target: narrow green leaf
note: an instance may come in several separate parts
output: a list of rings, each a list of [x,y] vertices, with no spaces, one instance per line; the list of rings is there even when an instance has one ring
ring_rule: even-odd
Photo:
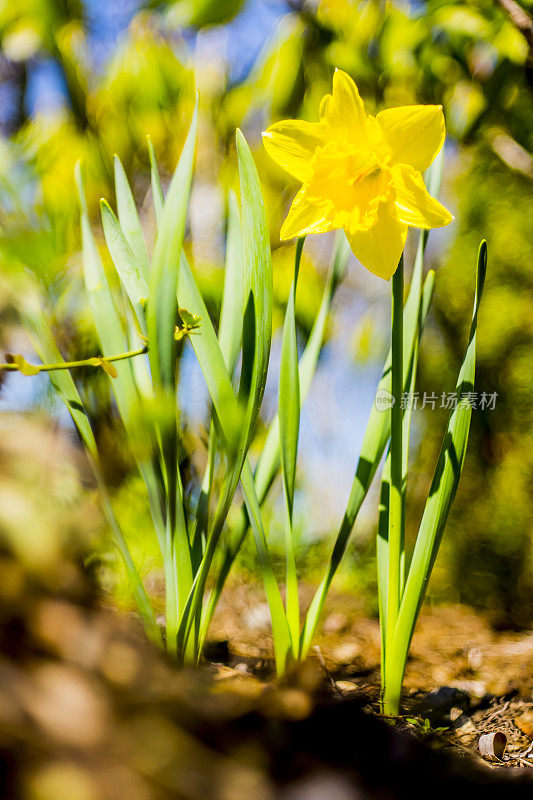
[[[307,395],[316,369],[324,338],[329,309],[336,289],[346,269],[351,252],[344,233],[340,231],[337,236],[320,307],[305,349],[299,363],[300,404],[302,407]],[[279,415],[276,415],[269,427],[266,439],[262,449],[255,473],[255,480],[258,494],[262,503],[280,467]]]
[[[75,176],[78,189],[81,217],[83,266],[85,286],[93,319],[103,356],[111,356],[128,350],[127,339],[123,330],[121,321],[115,306],[111,290],[91,228],[87,207],[81,166],[79,161],[75,169]],[[132,411],[138,401],[130,362],[126,360],[117,363],[118,378],[111,383],[123,421],[127,427],[131,419]]]
[[[420,526],[402,600],[395,638],[395,645],[393,657],[395,664],[405,661],[416,622],[435,560],[448,516],[459,482],[465,457],[472,411],[472,407],[468,397],[474,388],[476,357],[476,339],[478,312],[484,288],[487,260],[487,246],[484,240],[480,246],[478,257],[474,309],[468,344],[456,385],[457,396],[460,401],[451,413]]]
[[[146,327],[144,309],[144,305],[148,297],[148,285],[145,276],[140,270],[134,254],[115,215],[106,200],[102,198],[100,202],[103,230],[107,246],[113,262],[122,283],[132,305],[142,333],[146,335]]]
[[[161,635],[149,599],[128,547],[126,540],[114,514],[99,464],[97,448],[89,419],[69,370],[62,370],[48,373],[50,380],[69,412],[86,449],[89,460],[97,481],[103,509],[113,536],[113,541],[122,558],[147,635],[158,646],[162,646]],[[27,301],[21,315],[24,326],[36,351],[43,362],[59,363],[64,360],[57,346],[52,333],[41,309],[33,302]]]
[[[239,404],[245,415],[236,414],[233,418],[231,425],[240,420],[238,432],[238,447],[234,450],[231,439],[225,438],[228,445],[226,470],[216,512],[208,534],[206,548],[195,584],[190,614],[195,615],[199,609],[205,583],[234,494],[236,490],[259,413],[265,388],[271,344],[273,283],[269,236],[263,198],[257,169],[245,140],[241,133],[237,131],[237,153],[239,168],[241,198],[244,284],[243,357],[239,390]],[[221,387],[226,386],[234,397],[223,357],[221,362],[215,367],[221,374],[214,389],[216,394],[220,394]],[[216,336],[211,350],[208,354],[208,360],[221,353]],[[220,411],[215,404],[218,420],[222,422],[220,412],[226,419],[230,405],[224,405]],[[190,621],[184,620],[180,629],[186,637]],[[194,314],[202,316],[194,307],[186,306]]]
[[[263,200],[257,170],[243,137],[238,132],[237,141],[241,187],[242,225],[247,335],[247,343],[243,358],[239,398],[246,414],[228,414],[228,409],[235,405],[234,396],[217,339],[209,325],[198,337],[190,337],[201,342],[192,344],[206,357],[203,363],[199,360],[210,390],[219,422],[232,419],[226,426],[227,466],[216,512],[208,534],[205,552],[181,618],[177,639],[182,647],[190,641],[191,624],[197,617],[208,574],[217,546],[240,476],[261,404],[265,386],[271,337],[272,289],[272,274],[268,233]],[[183,257],[179,281],[175,281],[174,290],[178,284],[179,305],[187,308],[189,312],[204,319],[207,315],[196,309],[204,304],[195,295],[197,290],[185,259]],[[166,202],[162,226],[163,231],[172,190],[172,185]],[[234,429],[237,433],[238,447],[234,448]],[[154,274],[157,261],[157,243],[153,269]],[[185,284],[185,293],[181,289],[182,276]],[[197,548],[196,533],[192,543]],[[187,295],[187,290],[192,295],[189,303]]]
[[[224,286],[219,329],[219,341],[229,375],[232,376],[241,342],[244,305],[244,285],[243,246],[239,207],[235,193],[231,190],[228,197],[228,228],[226,244],[226,252]]]
[[[369,416],[346,510],[337,535],[324,577],[316,592],[307,614],[301,639],[301,654],[304,658],[309,649],[324,602],[332,580],[344,553],[358,513],[365,498],[383,454],[390,435],[390,414],[378,408],[378,404],[374,402]],[[413,270],[410,288],[404,308],[403,340],[404,388],[406,385],[408,371],[417,337],[422,290],[423,264],[423,254],[427,238],[423,230],[420,237],[419,249]],[[389,351],[375,397],[391,397],[391,355]]]
[[[84,279],[93,320],[104,357],[127,351],[127,340],[118,314],[116,310],[108,280],[91,229],[86,202],[81,164],[77,163],[75,171],[75,175],[79,196],[81,218]],[[145,426],[136,425],[135,412],[139,406],[139,397],[133,377],[132,368],[130,360],[116,362],[117,379],[110,381],[120,414],[130,441],[146,434]],[[139,462],[138,466],[149,491],[152,514],[162,552],[165,553],[166,545],[162,537],[162,523],[157,475],[152,464]]]
[[[275,655],[277,674],[281,677],[284,673],[287,666],[289,654],[297,647],[297,642],[293,643],[290,629],[268,550],[262,519],[259,500],[256,493],[252,470],[247,460],[242,471],[242,484],[248,516],[256,547],[260,569],[271,617],[272,630],[275,648]]]
[[[170,652],[177,652],[179,621],[192,586],[192,564],[178,460],[177,410],[176,397],[176,344],[174,333],[177,315],[177,291],[179,268],[184,239],[188,204],[191,187],[198,126],[198,103],[196,103],[188,135],[170,185],[156,241],[150,276],[147,322],[149,345],[149,356],[156,402],[169,411],[164,426],[160,427],[161,448],[165,470],[166,494],[166,560],[167,646]]]
[[[247,407],[246,433],[248,445],[254,429],[261,405],[266,384],[272,332],[273,279],[269,235],[263,198],[258,173],[246,141],[241,132],[237,129],[236,137],[241,196],[242,234],[243,246],[244,284],[243,358],[239,396]]]
[[[243,412],[235,397],[221,349],[204,302],[197,287],[186,259],[182,257],[178,287],[179,303],[203,318],[202,333],[190,339],[204,376],[226,447],[230,454],[243,437],[248,438],[247,432],[243,432]],[[254,485],[245,478],[243,482],[243,493],[253,529],[256,544],[261,550],[263,575],[269,606],[274,609],[273,616],[276,626],[276,635],[282,651],[289,646],[290,640],[286,619],[280,623],[280,603],[283,610],[283,603],[268,560],[258,501]],[[183,636],[195,615],[203,595],[203,589],[212,561],[226,508],[219,508],[212,526],[207,548],[185,613],[187,617],[183,623]],[[246,474],[250,473],[245,461]],[[226,500],[230,492],[226,489]]]
[[[295,271],[285,315],[282,338],[278,392],[278,407],[282,472],[289,517],[292,520],[300,415],[300,396],[299,375],[295,312],[295,297],[301,253],[303,248],[304,238],[298,239],[295,261]]]
[[[160,176],[155,152],[150,135],[147,140],[151,169],[151,181],[152,195],[157,226],[161,224],[163,218],[164,204],[164,197],[161,185]]]
[[[134,255],[138,268],[148,281],[149,269],[149,261],[145,241],[135,203],[127,177],[119,158],[115,154],[114,159],[115,189],[118,217],[124,235]]]
[[[300,405],[304,402],[315,372],[324,337],[329,308],[337,285],[345,271],[350,253],[349,246],[342,230],[337,236],[319,311],[317,315],[306,347],[299,363]],[[249,522],[246,510],[242,508],[232,531],[232,536],[226,547],[211,595],[205,607],[202,622],[202,636],[204,640],[210,623],[231,567],[247,533]],[[256,491],[259,503],[263,503],[272,484],[280,468],[280,451],[279,418],[277,414],[270,426],[259,460],[254,478]]]
[[[385,659],[386,613],[387,606],[389,563],[388,536],[388,522],[390,487],[390,453],[388,453],[383,469],[381,484],[377,546],[378,592],[379,598],[380,622],[382,641],[381,653],[382,657],[382,674],[384,674]],[[434,289],[435,275],[433,271],[429,271],[424,282],[419,318],[418,335],[414,346],[406,382],[406,391],[410,394],[414,392],[417,372],[419,348],[424,322],[427,317]],[[405,493],[408,465],[409,435],[413,408],[411,403],[405,410],[404,415],[403,446],[403,490]],[[405,552],[403,547],[401,566],[401,588],[402,594],[405,580]]]
[[[155,386],[164,385],[174,391],[175,383],[175,344],[173,336],[177,310],[177,299],[176,295],[179,267],[185,230],[188,201],[191,187],[198,123],[198,111],[196,105],[188,135],[177,167],[171,182],[156,242],[150,278],[150,301],[148,309],[148,330],[150,346],[150,360]]]
[[[300,397],[299,374],[295,311],[295,298],[301,255],[305,238],[299,238],[296,249],[294,276],[288,300],[283,329],[278,390],[278,405],[281,463],[286,511],[285,516],[286,563],[286,600],[287,616],[294,650],[293,655],[297,660],[299,652],[300,614],[298,586],[293,531],[293,511],[300,415]]]
[[[229,376],[232,377],[241,343],[244,305],[243,290],[243,281],[242,236],[238,203],[235,193],[230,190],[228,198],[228,227],[226,243],[226,257],[223,293],[218,334],[219,342]],[[212,418],[209,430],[207,462],[197,506],[193,542],[193,547],[198,564],[203,541],[207,533],[209,504],[212,489],[218,436],[216,426]]]

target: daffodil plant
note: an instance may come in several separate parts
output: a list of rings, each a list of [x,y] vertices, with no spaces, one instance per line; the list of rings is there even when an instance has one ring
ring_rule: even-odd
[[[377,552],[382,650],[382,705],[385,714],[397,714],[408,650],[448,513],[458,484],[465,453],[471,414],[468,399],[462,399],[451,415],[410,564],[405,553],[405,500],[411,407],[403,408],[402,394],[415,386],[420,332],[430,299],[433,275],[427,276],[425,292],[421,280],[423,255],[428,230],[450,224],[453,218],[449,211],[428,192],[422,175],[433,163],[444,146],[445,124],[442,106],[414,105],[383,110],[375,116],[367,114],[355,82],[339,69],[334,73],[332,93],[322,99],[318,122],[287,120],[275,123],[262,135],[266,150],[277,163],[302,183],[280,231],[284,240],[343,228],[354,255],[367,270],[391,282],[391,353],[378,391],[388,394],[390,410],[381,412],[388,422],[379,427],[371,415],[348,508],[339,533],[332,563],[333,571],[341,556],[359,506],[351,500],[360,497],[358,474],[373,475],[390,435],[390,443],[383,471]],[[458,397],[467,398],[474,382],[477,311],[482,292],[487,250],[483,242],[478,261],[477,288],[470,339],[457,384]],[[404,307],[404,247],[409,226],[422,229],[408,297]],[[329,584],[330,569],[310,609],[319,612]],[[313,627],[307,618],[302,635],[303,653]],[[433,169],[433,183],[438,185],[438,169]],[[288,531],[291,517],[288,503]]]
[[[404,506],[411,410],[402,408],[402,393],[415,385],[420,339],[433,292],[434,273],[422,274],[428,230],[451,223],[452,216],[433,195],[438,192],[445,125],[440,106],[409,106],[367,115],[354,81],[342,71],[334,73],[333,92],[322,100],[319,122],[284,121],[275,123],[263,135],[269,155],[303,184],[280,231],[283,239],[297,238],[293,279],[283,327],[277,415],[271,424],[254,471],[248,457],[265,390],[272,333],[272,266],[266,214],[258,173],[243,135],[236,131],[240,200],[230,192],[224,287],[218,333],[212,323],[183,248],[198,124],[196,111],[166,198],[162,191],[155,155],[150,142],[151,188],[158,235],[150,258],[130,187],[120,160],[115,159],[116,212],[102,199],[101,210],[104,239],[122,291],[113,290],[90,222],[81,165],[75,170],[80,202],[84,282],[101,354],[82,361],[64,362],[43,311],[29,294],[22,316],[43,364],[30,364],[17,354],[0,368],[32,375],[45,370],[72,416],[93,468],[113,540],[123,560],[148,636],[183,663],[198,663],[221,592],[247,532],[251,530],[270,611],[277,673],[308,655],[329,588],[344,553],[358,513],[386,451],[382,480],[377,552],[382,643],[383,709],[397,714],[408,649],[464,460],[471,408],[461,401],[451,415],[410,564],[405,554]],[[372,405],[350,494],[322,579],[305,614],[300,606],[294,540],[294,501],[300,413],[318,362],[332,297],[346,267],[350,248],[363,266],[381,278],[392,281],[392,345],[375,396],[389,398],[390,411]],[[107,374],[131,454],[144,481],[165,574],[165,625],[161,627],[115,514],[105,482],[91,422],[73,377],[78,366],[101,367]],[[180,459],[180,390],[177,367],[178,348],[189,342],[201,368],[211,402],[206,462],[193,511],[185,496]],[[337,229],[338,233],[319,311],[303,354],[298,359],[295,306],[300,261],[306,235]],[[261,509],[279,471],[283,485],[286,553],[285,599],[276,578]],[[458,394],[467,394],[474,380],[477,311],[483,285],[486,250],[480,250],[476,299],[470,339],[457,384]],[[422,229],[405,304],[403,250],[409,225]],[[239,483],[244,504],[229,515]],[[422,176],[432,162],[429,194]]]
[[[175,173],[164,198],[154,151],[148,141],[151,163],[152,195],[158,231],[153,254],[149,256],[132,193],[120,161],[115,156],[116,214],[105,200],[101,200],[102,233],[122,292],[113,291],[88,214],[82,165],[76,167],[81,219],[83,274],[89,309],[102,355],[68,362],[63,359],[36,293],[28,293],[21,315],[42,364],[30,364],[20,355],[12,355],[0,369],[30,376],[45,371],[68,409],[84,445],[95,476],[112,539],[121,556],[148,637],[181,663],[198,664],[221,592],[247,532],[251,530],[257,550],[259,566],[271,612],[278,675],[299,652],[298,635],[293,645],[291,634],[297,611],[293,595],[286,610],[274,572],[260,509],[282,465],[290,510],[287,533],[291,534],[295,457],[288,443],[313,376],[323,342],[330,303],[346,264],[347,252],[342,238],[335,248],[320,307],[305,350],[299,361],[296,352],[294,301],[296,278],[288,307],[284,349],[293,361],[285,366],[281,386],[290,385],[294,414],[288,421],[285,405],[271,425],[254,473],[248,455],[265,390],[271,342],[273,291],[271,256],[265,208],[256,167],[243,135],[237,131],[237,154],[241,202],[230,192],[228,199],[228,226],[224,288],[218,333],[212,323],[182,246],[196,145],[197,119],[196,110]],[[74,378],[77,367],[100,367],[108,376],[125,437],[144,483],[165,573],[165,624],[158,624],[152,603],[113,508],[90,418]],[[189,341],[201,368],[212,403],[206,463],[192,514],[184,490],[179,452],[184,448],[179,423],[181,393],[177,369],[177,347]],[[239,482],[244,503],[229,523],[228,516]],[[296,266],[302,252],[298,246]]]

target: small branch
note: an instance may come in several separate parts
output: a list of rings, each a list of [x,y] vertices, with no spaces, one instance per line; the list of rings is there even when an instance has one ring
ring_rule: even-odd
[[[512,23],[525,38],[531,48],[533,48],[533,18],[514,0],[497,0],[498,3],[508,15]]]
[[[504,131],[499,129],[494,129],[489,135],[490,144],[493,150],[504,163],[512,170],[520,173],[529,178],[533,178],[533,156],[515,140]]]
[[[20,355],[6,354],[7,363],[0,363],[0,371],[18,371],[28,375],[34,375],[43,372],[48,372],[89,366],[100,367],[114,378],[116,370],[105,369],[108,364],[124,360],[148,353],[148,346],[144,345],[143,347],[123,353],[108,357],[98,356],[76,361],[51,363],[38,365],[29,363]]]

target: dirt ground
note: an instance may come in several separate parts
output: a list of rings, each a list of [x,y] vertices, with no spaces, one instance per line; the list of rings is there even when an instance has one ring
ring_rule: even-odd
[[[0,552],[0,800],[265,800],[385,800],[427,798],[428,786],[438,785],[447,795],[490,798],[531,797],[531,703],[532,634],[497,634],[471,612],[453,607],[423,615],[408,668],[403,716],[394,721],[379,718],[378,631],[376,621],[364,617],[349,597],[332,596],[312,659],[281,684],[273,680],[267,613],[261,595],[241,585],[227,592],[216,619],[204,666],[196,672],[180,671],[160,652],[147,644],[136,618],[102,606],[101,598],[81,568],[68,560],[40,576],[27,571],[12,555]],[[484,761],[477,750],[479,735],[493,731],[505,734],[508,748],[496,764]]]
[[[493,733],[504,734],[507,743],[502,757],[492,762],[499,767],[526,769],[533,767],[533,631],[511,632],[494,630],[487,619],[464,606],[456,605],[425,610],[421,615],[413,640],[404,683],[402,716],[393,723],[398,729],[404,729],[436,747],[444,747],[488,764],[488,759],[480,754],[479,737]],[[331,693],[338,698],[359,698],[367,712],[379,714],[379,676],[380,638],[378,621],[365,616],[354,597],[332,593],[316,638],[313,656]],[[218,641],[219,657],[226,663],[216,668],[218,677],[232,681],[244,675],[269,678],[272,670],[272,647],[269,632],[268,608],[259,595],[242,583],[224,597],[213,625],[212,636]],[[304,588],[304,597],[312,593]],[[215,647],[211,654],[217,658]]]

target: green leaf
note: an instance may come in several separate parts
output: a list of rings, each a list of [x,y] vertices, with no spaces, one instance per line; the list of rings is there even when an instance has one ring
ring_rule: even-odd
[[[198,103],[196,103],[188,135],[171,182],[156,240],[150,276],[147,321],[150,363],[156,404],[171,410],[159,432],[165,473],[166,503],[166,559],[167,648],[176,653],[179,621],[192,585],[192,567],[190,545],[187,529],[178,459],[176,384],[176,345],[174,334],[177,315],[177,291],[179,268],[185,231],[188,204],[191,187],[198,126]]]
[[[337,285],[345,270],[350,254],[350,250],[345,235],[341,230],[337,236],[320,307],[317,315],[306,347],[299,364],[300,406],[304,402],[315,372],[324,337],[329,308]],[[249,520],[245,508],[242,508],[232,531],[232,536],[226,547],[211,595],[205,607],[202,622],[202,634],[204,639],[227,577],[248,530]],[[254,478],[255,487],[259,503],[263,503],[272,484],[280,468],[280,452],[279,417],[276,415],[269,428],[259,459]]]
[[[240,184],[244,275],[243,358],[239,396],[247,407],[247,444],[249,444],[260,409],[266,384],[272,332],[273,279],[269,235],[265,210],[258,173],[247,143],[241,131],[237,128],[236,137]]]
[[[383,469],[381,484],[378,528],[377,551],[378,588],[382,644],[381,653],[383,675],[385,666],[386,611],[387,607],[389,564],[388,535],[388,523],[390,488],[390,453],[388,453]],[[419,347],[424,323],[428,313],[434,289],[435,275],[433,271],[429,271],[423,286],[422,298],[419,317],[418,334],[413,351],[406,381],[406,391],[410,393],[414,392],[417,373]],[[403,487],[404,493],[407,479],[410,426],[413,408],[411,403],[404,413],[403,436]],[[401,587],[402,593],[405,579],[405,553],[403,549],[401,564]]]
[[[100,467],[96,443],[88,417],[69,370],[61,370],[48,373],[52,384],[69,411],[83,443],[98,484],[100,496],[104,512],[112,533],[114,543],[122,558],[147,635],[158,646],[162,646],[161,635],[149,599],[128,547],[126,540],[114,514]],[[64,361],[42,311],[35,302],[28,300],[20,316],[36,351],[43,362],[59,363]]]
[[[301,639],[301,654],[304,658],[310,646],[322,608],[334,575],[341,561],[357,516],[382,457],[390,435],[390,414],[378,409],[374,401],[368,420],[347,506],[324,577],[316,592],[307,614]],[[427,238],[424,231],[420,234],[420,242],[408,296],[404,307],[403,336],[404,347],[403,358],[404,371],[403,382],[405,388],[413,350],[416,344],[418,332],[420,307],[422,298],[423,254]],[[376,391],[376,396],[391,396],[391,353],[389,352],[379,384]]]
[[[435,560],[448,516],[459,482],[465,457],[472,411],[472,407],[468,399],[462,399],[451,413],[420,526],[401,604],[395,637],[395,651],[392,657],[397,664],[405,661],[416,622]],[[474,309],[468,344],[456,385],[457,398],[462,398],[474,389],[476,354],[476,337],[478,313],[484,286],[487,262],[487,246],[485,240],[480,245],[478,257]]]
[[[241,343],[244,305],[244,285],[243,248],[240,215],[237,198],[234,192],[230,191],[228,199],[228,210],[229,210],[223,297],[221,309],[219,331],[219,341],[229,375],[232,376]]]
[[[78,189],[81,217],[84,280],[93,320],[103,356],[108,357],[128,350],[127,341],[120,318],[116,309],[109,284],[92,231],[88,213],[81,165],[78,161],[75,170],[75,176]],[[131,420],[132,411],[137,403],[137,393],[132,374],[131,364],[128,360],[117,363],[118,380],[111,382],[122,419],[127,427]]]
[[[191,186],[198,125],[198,110],[196,104],[187,138],[175,172],[171,182],[155,246],[150,279],[150,300],[148,308],[148,335],[150,346],[150,362],[152,369],[154,384],[158,386],[165,386],[174,392],[175,384],[175,347],[173,335],[177,311],[177,299],[176,294],[180,260],[185,230],[187,210]]]
[[[202,319],[202,326],[200,335],[191,338],[191,343],[199,363],[225,439],[227,448],[234,450],[242,430],[243,414],[237,403],[217,337],[206,306],[196,284],[190,267],[184,255],[181,260],[178,287],[178,298],[180,307],[186,307],[191,314]]]
[[[208,533],[205,553],[196,580],[188,618],[180,627],[181,635],[187,637],[190,626],[190,615],[195,616],[198,611],[208,573],[218,545],[218,541],[237,487],[260,409],[265,388],[270,350],[272,325],[272,302],[273,288],[270,246],[266,216],[258,173],[244,137],[237,131],[237,152],[239,168],[241,199],[244,281],[243,356],[237,413],[227,414],[235,400],[225,363],[216,335],[207,333],[202,346],[207,357],[205,363],[198,357],[212,397],[218,419],[223,430],[226,421],[226,468],[216,511]],[[186,301],[182,304],[197,316],[205,316],[197,309],[198,301],[194,296],[196,287],[184,258],[181,266],[192,294],[191,303]],[[213,369],[213,375],[205,374],[209,363]],[[237,434],[237,447],[233,442],[234,430]],[[204,339],[203,331],[195,340]],[[177,289],[182,305],[181,289]]]
[[[128,351],[127,342],[120,319],[115,307],[108,280],[93,236],[88,214],[81,164],[78,162],[75,169],[75,176],[78,189],[81,217],[84,279],[93,320],[104,358]],[[120,414],[130,441],[141,435],[146,435],[145,428],[136,424],[135,411],[139,405],[139,398],[133,377],[130,360],[116,362],[117,377],[111,384]],[[162,524],[158,480],[151,463],[139,462],[138,466],[149,491],[152,514],[162,552],[165,553],[165,543],[162,539]]]
[[[142,332],[146,335],[146,327],[144,311],[144,305],[148,297],[148,285],[145,276],[140,270],[134,254],[114,213],[105,199],[101,199],[100,203],[103,229],[107,246],[116,270],[133,307]]]
[[[163,218],[164,204],[164,199],[156,157],[152,141],[150,136],[148,136],[147,140],[151,169],[151,181],[152,195],[157,226],[161,224]]]
[[[296,249],[294,277],[290,292],[283,326],[278,393],[278,407],[282,472],[286,510],[285,532],[286,536],[286,600],[287,616],[291,633],[294,658],[298,657],[300,627],[300,614],[294,541],[293,536],[293,509],[300,416],[300,394],[295,312],[295,298],[301,255],[305,238],[299,238]]]
[[[122,230],[134,256],[138,268],[146,280],[148,280],[149,270],[149,262],[147,250],[135,203],[127,177],[119,158],[115,154],[114,159],[115,187],[118,217]]]
[[[203,373],[227,450],[230,455],[242,440],[248,438],[247,431],[243,432],[243,411],[236,400],[219,343],[204,302],[197,287],[188,263],[183,255],[181,263],[178,290],[180,305],[184,305],[193,313],[202,317],[202,332],[190,340]],[[270,609],[274,609],[273,622],[276,626],[277,641],[281,642],[279,651],[279,669],[283,671],[290,642],[281,597],[269,562],[258,500],[253,483],[249,481],[250,470],[245,461],[242,472],[243,492],[256,543],[261,552],[263,577]],[[208,546],[197,575],[184,620],[182,634],[186,635],[186,627],[191,624],[199,607],[208,573],[212,562],[221,528],[221,524],[225,519],[223,513],[226,508],[218,510],[210,531]],[[227,498],[230,494],[227,486],[224,493]],[[280,607],[283,611],[283,621],[280,616]],[[238,450],[242,458],[242,448]]]
[[[298,240],[295,261],[295,271],[285,315],[282,338],[278,392],[278,406],[282,472],[289,517],[292,521],[300,415],[300,394],[298,356],[296,332],[295,307],[295,297],[301,253],[303,248],[304,238]]]

